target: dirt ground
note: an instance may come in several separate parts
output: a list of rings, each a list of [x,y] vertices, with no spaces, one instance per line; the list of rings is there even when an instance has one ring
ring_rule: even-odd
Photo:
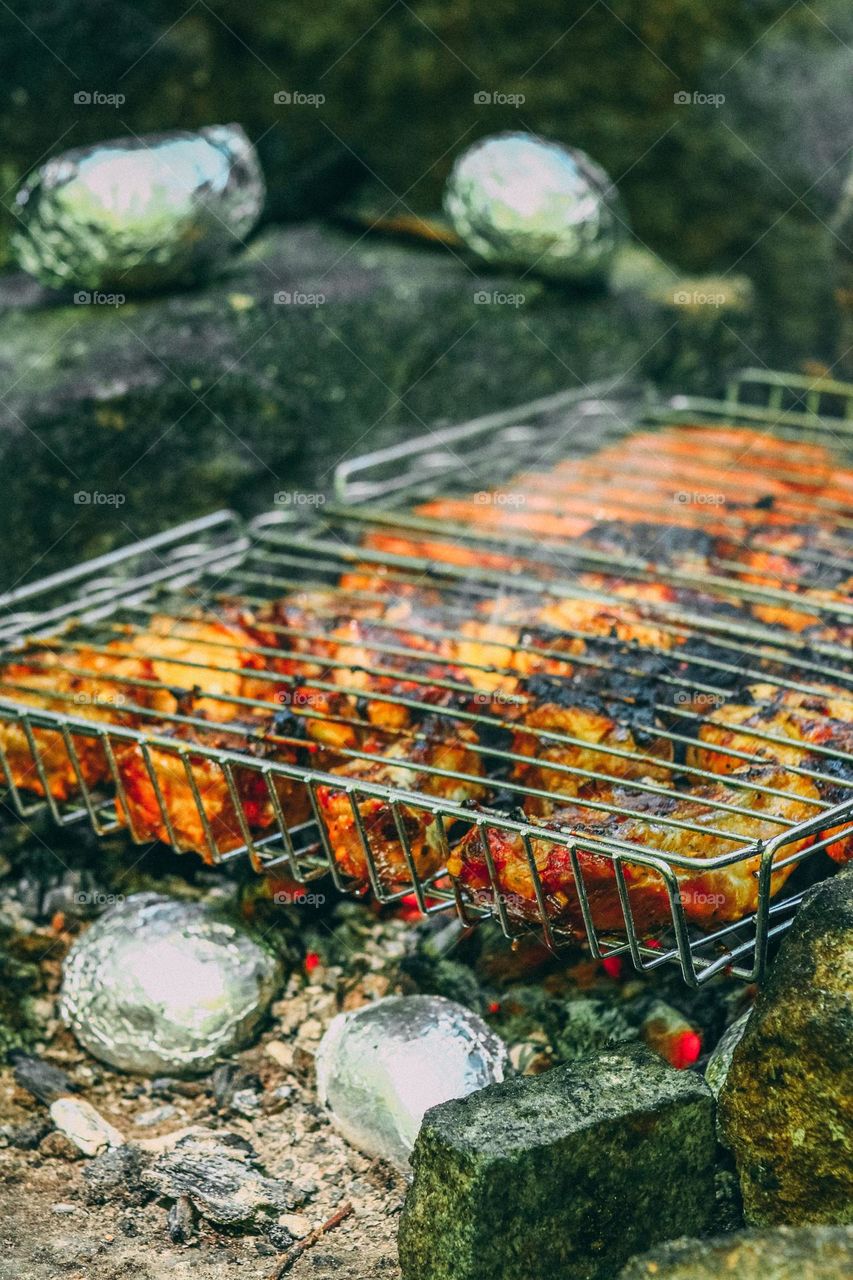
[[[148,1143],[196,1125],[249,1140],[265,1173],[293,1187],[300,1239],[351,1203],[354,1211],[304,1252],[285,1274],[295,1280],[397,1280],[396,1227],[406,1185],[388,1165],[362,1157],[336,1135],[316,1101],[313,1085],[313,1049],[338,1005],[339,972],[320,968],[309,979],[295,974],[272,1012],[271,1025],[255,1046],[231,1059],[235,1068],[257,1084],[258,1111],[245,1116],[212,1093],[209,1080],[155,1082],[114,1072],[82,1053],[66,1031],[48,1017],[49,1059],[65,1069],[83,1096],[133,1143]],[[166,1225],[170,1201],[151,1199],[122,1186],[104,1203],[94,1203],[83,1171],[91,1164],[54,1131],[29,1150],[8,1146],[0,1150],[0,1280],[161,1280],[220,1280],[239,1275],[242,1280],[272,1280],[287,1256],[287,1247],[274,1247],[263,1231],[226,1231],[200,1219],[188,1244],[173,1244]],[[21,1127],[46,1117],[46,1109],[15,1083],[11,1069],[0,1071],[0,1126]],[[364,1002],[366,987],[384,988],[386,980],[375,974],[344,998],[350,1006]]]

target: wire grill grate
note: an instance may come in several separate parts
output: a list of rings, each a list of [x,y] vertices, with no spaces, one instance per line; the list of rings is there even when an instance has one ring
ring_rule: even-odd
[[[848,633],[853,602],[835,587],[853,572],[853,501],[792,493],[773,513],[821,532],[819,541],[791,548],[769,582],[744,555],[765,550],[739,509],[703,512],[692,523],[728,548],[712,562],[619,553],[565,535],[565,510],[595,516],[595,504],[571,478],[558,490],[542,472],[534,534],[503,520],[481,526],[467,522],[464,496],[486,475],[493,495],[524,462],[534,432],[547,464],[585,458],[585,482],[609,482],[601,451],[632,432],[642,474],[645,428],[690,419],[761,421],[779,439],[825,441],[841,461],[853,436],[846,420],[814,417],[820,405],[803,388],[804,409],[708,403],[652,407],[633,391],[556,397],[348,464],[338,479],[345,506],[326,505],[310,526],[273,512],[246,529],[223,512],[4,597],[0,721],[8,726],[0,758],[12,803],[22,817],[46,803],[59,823],[88,819],[100,834],[126,824],[139,842],[156,834],[217,861],[248,855],[257,869],[303,881],[331,873],[340,889],[364,879],[383,903],[413,895],[425,913],[456,908],[466,921],[494,913],[510,937],[537,926],[555,947],[566,939],[542,873],[545,846],[566,852],[573,874],[581,931],[595,956],[626,952],[641,970],[676,960],[693,986],[724,969],[759,978],[770,939],[788,926],[801,894],[771,900],[776,877],[853,831],[853,735],[840,741],[831,733],[798,753],[789,734],[759,720],[720,749],[744,773],[720,779],[701,759],[703,725],[738,687],[757,686],[757,713],[782,693],[820,700],[830,687],[853,692]],[[565,723],[526,723],[539,700],[518,673],[544,673],[556,689],[569,673],[604,700],[613,732],[596,742]],[[685,872],[718,874],[747,864],[757,883],[753,910],[700,933],[685,910]],[[673,506],[648,466],[618,520],[671,523]],[[495,837],[517,842],[534,910],[519,914],[492,856]],[[568,836],[537,821],[536,807],[576,803],[582,788],[584,808],[602,816],[602,831]],[[493,891],[480,895],[444,870],[461,840],[478,843]],[[654,884],[670,922],[650,932],[636,916],[638,879]],[[620,840],[605,823],[614,815],[644,824],[659,801],[653,840]],[[713,788],[702,815],[665,806],[685,783]],[[620,919],[603,921],[592,880],[605,859]],[[714,468],[693,457],[682,474],[699,487]],[[264,620],[246,666],[245,619]],[[10,730],[29,761],[29,778],[9,755]],[[140,825],[136,788],[145,790],[155,818]],[[718,853],[698,858],[689,843],[711,835]],[[798,623],[786,630],[771,619],[784,608]],[[211,617],[222,625],[199,640],[198,623]],[[57,794],[56,761],[61,755],[68,785]],[[774,751],[787,753],[784,770],[767,770]],[[337,841],[345,825],[352,848],[343,859]],[[283,596],[291,602],[287,617],[269,608]],[[778,458],[769,480],[791,474]],[[636,692],[648,687],[641,723]],[[424,503],[451,510],[440,519]]]

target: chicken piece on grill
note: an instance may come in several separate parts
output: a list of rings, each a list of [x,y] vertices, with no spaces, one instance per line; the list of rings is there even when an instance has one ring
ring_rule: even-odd
[[[116,807],[120,820],[128,826],[137,840],[159,840],[170,843],[170,824],[176,849],[200,853],[208,862],[246,842],[243,828],[224,770],[216,760],[192,748],[235,752],[255,758],[259,764],[266,761],[320,767],[331,762],[318,755],[316,747],[301,740],[305,734],[298,717],[287,712],[270,717],[260,716],[230,721],[227,728],[182,725],[156,729],[158,741],[148,746],[149,770],[141,743],[124,744],[116,753],[121,787]],[[307,819],[311,807],[304,783],[271,773],[268,784],[261,769],[231,764],[234,787],[245,824],[253,834],[272,828],[277,820],[276,808],[268,786],[272,786],[287,824],[291,827]]]
[[[156,679],[150,663],[143,658],[119,656],[126,651],[119,642],[106,646],[107,652],[99,652],[83,647],[58,650],[33,646],[0,668],[0,699],[98,723],[132,725],[137,715],[135,707],[158,707],[164,700],[160,691],[136,682]],[[102,742],[96,733],[70,733],[70,737],[80,776],[59,729],[33,727],[32,736],[41,765],[40,772],[22,722],[0,718],[0,744],[13,785],[44,796],[46,788],[57,801],[64,801],[80,791],[80,782],[90,788],[110,778],[110,767]]]
[[[378,739],[374,757],[352,759],[333,772],[358,793],[359,784],[378,785],[398,791],[415,791],[427,797],[454,803],[481,800],[486,794],[486,786],[478,780],[483,776],[483,763],[477,748],[477,736],[466,726],[439,718],[425,719],[417,736],[402,737],[390,744]],[[368,862],[359,826],[363,827],[379,881],[387,885],[412,881],[390,799],[357,793],[353,802],[347,792],[328,782],[317,789],[319,807],[333,857],[343,873],[365,883],[369,880]],[[419,878],[437,871],[447,853],[442,844],[439,827],[426,807],[400,800],[397,808]]]
[[[718,858],[758,839],[766,841],[819,812],[818,792],[810,781],[774,764],[742,771],[736,776],[746,789],[723,781],[661,796],[625,787],[605,788],[555,812],[541,824],[548,836],[533,836],[530,843],[549,921],[562,930],[583,934],[584,921],[567,841],[583,841],[576,854],[596,931],[623,933],[625,924],[618,891],[615,864],[596,840],[619,841],[626,858],[623,866],[634,925],[641,936],[668,924],[672,918],[665,882],[655,869],[632,860],[625,846],[668,860],[675,855],[688,861],[687,867],[673,867],[687,918],[704,927],[738,919],[757,908],[760,855],[753,855],[717,869],[691,868],[688,860]],[[493,904],[498,893],[510,919],[533,922],[541,920],[533,877],[521,836],[488,824],[471,830],[453,850],[447,869],[479,904]],[[793,868],[792,864],[773,873],[771,888],[777,893]],[[781,848],[779,859],[806,847],[808,840],[798,840]],[[484,847],[485,839],[496,876],[493,884]],[[762,787],[786,792],[784,797],[766,794]],[[739,813],[720,808],[720,804],[738,806]],[[592,798],[608,808],[590,808]]]
[[[771,436],[760,430],[747,428],[686,425],[662,431],[635,433],[624,445],[614,446],[595,455],[596,459],[612,459],[616,466],[627,464],[641,471],[645,469],[655,472],[664,464],[675,468],[679,463],[688,469],[697,466],[719,468],[730,486],[757,483],[770,486],[766,493],[780,487],[786,493],[822,494],[829,490],[853,496],[853,476],[850,471],[840,467],[834,454],[820,443],[787,440]]]
[[[243,709],[233,698],[258,695],[248,682],[260,666],[251,635],[239,622],[226,617],[176,619],[166,615],[154,615],[145,631],[122,625],[119,636],[100,648],[82,646],[31,648],[0,669],[0,697],[101,723],[140,727],[185,710],[219,721],[231,719]],[[78,792],[81,779],[89,787],[112,778],[107,754],[97,735],[72,734],[72,742],[80,763],[80,778],[59,731],[39,728],[33,732],[51,795],[63,802]],[[46,790],[35,764],[22,724],[0,720],[0,745],[5,749],[13,783],[41,795]]]
[[[264,670],[264,660],[254,652],[258,643],[241,619],[231,617],[224,610],[221,617],[173,617],[165,614],[153,616],[145,629],[133,632],[126,642],[127,650],[148,658],[155,678],[164,686],[159,709],[175,712],[189,698],[196,713],[222,722],[245,714],[245,708],[230,699],[255,695],[266,686],[256,680],[249,686],[250,672]]]
[[[589,782],[586,773],[599,774],[598,783],[607,785],[608,780],[649,779],[665,782],[670,778],[673,749],[671,740],[663,735],[653,707],[653,685],[635,686],[635,698],[630,702],[609,698],[578,682],[536,676],[525,684],[532,703],[513,735],[512,751],[525,759],[512,765],[511,781],[533,791],[554,793],[550,796],[530,795],[523,808],[532,816],[553,812],[563,798],[575,797]]]
[[[761,621],[799,632],[822,623],[820,613],[811,610],[831,611],[833,604],[850,604],[853,599],[853,544],[842,530],[818,525],[792,524],[785,528],[758,527],[744,543],[733,545],[721,539],[718,545],[720,555],[738,564],[737,576],[750,585],[791,593],[791,604],[755,603],[752,611]]]
[[[448,653],[464,678],[479,691],[493,691],[500,695],[519,693],[524,679],[536,675],[568,677],[591,669],[590,663],[601,662],[604,670],[614,647],[627,644],[668,649],[678,641],[672,631],[648,618],[640,608],[581,598],[546,598],[545,604],[541,595],[533,598],[499,597],[480,607],[481,615],[463,622],[456,638],[448,644]]]
[[[698,730],[699,743],[688,747],[687,763],[714,773],[729,774],[743,767],[743,757],[732,753],[738,752],[786,766],[805,767],[824,776],[813,780],[821,799],[833,807],[853,798],[853,691],[829,688],[814,694],[767,685],[755,685],[746,690],[742,701],[723,704],[712,712]],[[852,814],[847,824],[821,832],[821,839],[836,833],[838,837],[826,851],[839,862],[853,857],[853,818]],[[831,749],[835,754],[828,756],[813,747]]]
[[[510,482],[506,489],[459,499],[445,498],[421,505],[417,509],[418,515],[459,526],[476,526],[481,529],[495,529],[502,538],[510,531],[516,531],[521,537],[542,535],[560,539],[571,539],[584,533],[594,521],[594,515],[588,513],[570,514],[566,509],[553,509],[547,501],[537,500],[535,496],[513,488],[514,482]],[[429,554],[430,544],[427,540],[422,551],[401,554]],[[496,562],[492,567],[504,567]],[[490,563],[487,553],[486,564]]]
[[[387,604],[382,612],[374,606],[362,616],[328,611],[314,618],[309,642],[317,663],[303,664],[290,681],[276,688],[275,699],[305,715],[307,732],[315,740],[336,749],[357,748],[378,729],[391,733],[408,730],[422,716],[424,708],[464,706],[475,690],[446,655],[447,647],[440,630],[447,617],[424,610],[423,602],[411,598]],[[288,656],[286,669],[275,658],[272,667],[286,674],[294,669]]]

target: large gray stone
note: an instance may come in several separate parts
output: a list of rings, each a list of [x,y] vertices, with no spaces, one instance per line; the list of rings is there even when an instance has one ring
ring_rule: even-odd
[[[575,1062],[541,1075],[494,1085],[465,1099],[442,1104],[426,1114],[413,1154],[414,1180],[400,1221],[399,1254],[405,1280],[602,1280],[634,1253],[679,1231],[703,1232],[714,1213],[714,1137],[711,1093],[699,1076],[673,1070],[647,1049],[637,1047]]]
[[[266,231],[224,276],[202,289],[113,306],[71,303],[13,276],[0,281],[0,465],[4,478],[4,518],[0,526],[0,591],[20,577],[44,573],[225,505],[249,515],[272,507],[277,493],[291,488],[328,491],[334,466],[344,456],[419,432],[439,420],[456,421],[627,371],[711,391],[745,358],[741,338],[755,351],[763,350],[741,305],[686,307],[666,298],[676,278],[649,255],[633,249],[616,268],[613,292],[580,297],[511,276],[470,273],[454,254],[380,240],[310,225]]]
[[[631,1261],[619,1276],[619,1280],[839,1280],[853,1273],[853,1228],[833,1227],[787,1228],[782,1227],[774,1230],[745,1232],[702,1240],[680,1238]]]
[[[847,869],[811,891],[798,913],[734,1053],[719,1099],[721,1135],[736,1159],[747,1221],[756,1225],[853,1222],[853,871]]]

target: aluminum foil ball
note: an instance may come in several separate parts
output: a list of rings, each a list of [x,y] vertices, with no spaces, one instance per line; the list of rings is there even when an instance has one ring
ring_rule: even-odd
[[[334,1125],[347,1141],[370,1156],[380,1156],[405,1170],[425,1111],[443,1101],[464,1096],[504,1078],[507,1061],[506,1046],[477,1015],[461,1005],[439,996],[387,997],[354,1012],[339,1015],[330,1023],[315,1057],[319,1100],[330,1109]]]
[[[20,225],[13,242],[20,266],[45,284],[95,290],[143,289],[192,280],[208,272],[227,254],[241,244],[261,214],[265,189],[258,158],[243,129],[236,125],[207,127],[201,130],[125,138],[70,150],[46,162],[24,183],[15,200]]]
[[[245,1044],[254,1034],[282,980],[278,959],[245,928],[204,905],[165,898],[153,893],[140,893],[107,910],[73,945],[65,961],[59,1012],[82,1046],[102,1061],[120,1069],[150,1075],[201,1073],[210,1069],[217,1058]]]
[[[591,283],[604,279],[617,249],[625,238],[626,221],[616,189],[604,171],[583,152],[526,133],[503,133],[476,142],[457,159],[449,177],[444,198],[445,209],[456,231],[471,250],[488,262],[531,271],[556,279]]]

